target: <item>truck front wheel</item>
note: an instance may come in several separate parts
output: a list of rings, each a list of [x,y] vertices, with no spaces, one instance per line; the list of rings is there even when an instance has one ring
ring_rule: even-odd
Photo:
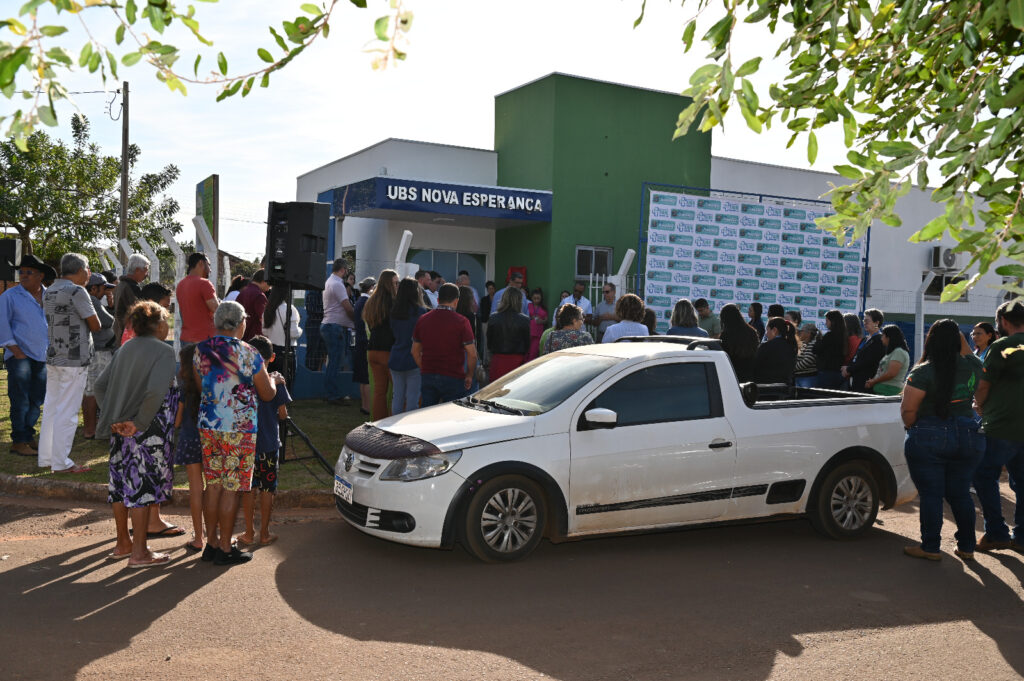
[[[834,539],[847,539],[860,536],[870,529],[876,519],[879,507],[879,487],[868,467],[858,460],[839,465],[825,476],[809,511],[809,517],[816,530]]]
[[[467,507],[463,523],[462,534],[467,549],[476,557],[486,562],[509,562],[523,558],[533,551],[541,540],[544,533],[547,516],[547,506],[542,489],[534,481],[518,475],[503,475],[488,481],[477,490]]]

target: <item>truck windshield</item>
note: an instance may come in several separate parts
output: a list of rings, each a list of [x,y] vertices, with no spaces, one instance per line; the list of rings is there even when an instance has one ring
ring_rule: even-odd
[[[468,400],[471,404],[491,403],[528,415],[544,413],[558,406],[583,386],[612,366],[620,362],[619,358],[567,353],[555,353],[538,359],[507,374],[471,396]]]

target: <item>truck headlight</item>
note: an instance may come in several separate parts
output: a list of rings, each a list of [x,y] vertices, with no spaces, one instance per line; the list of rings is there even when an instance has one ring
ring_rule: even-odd
[[[455,451],[440,453],[417,457],[399,459],[392,462],[380,475],[380,480],[413,481],[433,477],[443,474],[450,470],[462,456],[461,449]]]

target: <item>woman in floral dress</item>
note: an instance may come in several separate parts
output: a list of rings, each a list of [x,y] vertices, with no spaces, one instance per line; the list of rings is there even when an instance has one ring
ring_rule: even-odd
[[[560,350],[594,343],[593,338],[584,327],[584,316],[581,307],[568,303],[561,306],[557,313],[557,325],[555,330],[551,331],[544,343],[544,354]]]
[[[162,340],[168,334],[167,313],[159,304],[145,300],[132,306],[127,318],[136,335],[134,340],[120,348],[96,382],[96,397],[101,408],[100,427],[111,431],[108,500],[113,506],[117,535],[115,550],[109,556],[113,559],[128,558],[128,568],[141,568],[165,564],[171,559],[167,554],[152,552],[146,544],[151,510],[171,498],[173,478],[173,427],[179,399],[179,390],[173,383],[176,362],[173,348]],[[133,538],[128,531],[129,514],[134,531]]]
[[[240,498],[238,493],[250,491],[255,457],[258,400],[270,401],[276,395],[276,388],[258,351],[240,338],[245,330],[245,309],[236,302],[222,302],[215,312],[213,320],[219,334],[197,344],[194,356],[194,369],[201,392],[200,397],[198,428],[203,451],[203,471],[206,488],[204,495],[204,510],[205,522],[211,536],[217,538],[219,546],[208,542],[202,557],[219,565],[228,565],[247,562],[253,555],[230,545]],[[213,527],[219,528],[219,533],[214,534]]]

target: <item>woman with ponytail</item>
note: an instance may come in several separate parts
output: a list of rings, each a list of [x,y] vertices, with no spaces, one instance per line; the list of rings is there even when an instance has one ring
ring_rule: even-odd
[[[948,502],[957,525],[955,554],[965,561],[972,561],[976,545],[974,504],[970,492],[971,480],[985,450],[985,436],[979,432],[979,421],[973,409],[975,387],[982,376],[982,364],[969,350],[956,322],[948,318],[934,323],[928,331],[921,360],[908,375],[901,406],[901,416],[908,433],[905,443],[905,454],[910,474],[919,492],[920,506],[921,544],[904,548],[905,555],[935,561],[941,560],[941,529],[943,518],[943,499]]]
[[[768,320],[763,343],[758,347],[755,359],[755,381],[760,384],[781,383],[792,385],[796,360],[800,344],[796,329],[792,323],[780,317],[774,317]]]
[[[841,374],[841,367],[845,364],[849,346],[847,326],[842,312],[837,309],[832,309],[825,316],[827,331],[814,349],[817,360],[817,388],[840,389],[844,386],[844,380]]]

